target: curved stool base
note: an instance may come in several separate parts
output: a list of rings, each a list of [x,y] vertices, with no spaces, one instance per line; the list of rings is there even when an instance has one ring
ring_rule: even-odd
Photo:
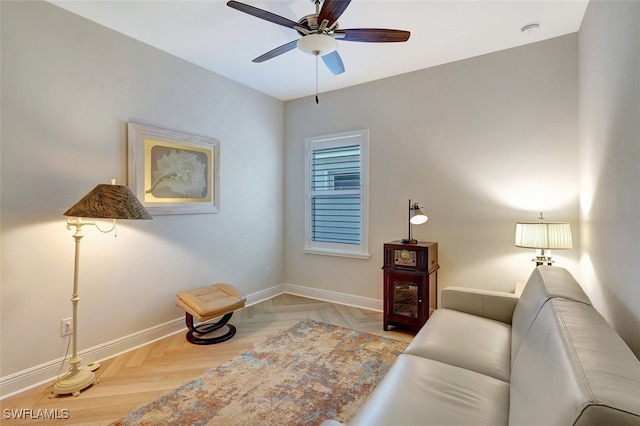
[[[186,340],[193,344],[205,345],[221,343],[233,337],[236,333],[236,327],[228,323],[234,312],[231,312],[224,315],[218,322],[210,324],[201,324],[195,327],[194,323],[193,316],[187,312],[185,316],[186,324],[189,329],[186,335]],[[206,338],[197,335],[205,335],[221,328],[226,325],[228,329],[227,333],[219,336]]]
[[[233,337],[236,333],[236,328],[228,322],[235,311],[245,306],[246,296],[236,288],[229,284],[219,283],[187,291],[181,291],[175,295],[179,298],[174,304],[184,310],[186,315],[186,325],[189,330],[186,337],[191,344],[205,345],[223,342]],[[223,329],[217,333],[213,333],[225,326],[229,329],[225,333]],[[194,323],[195,319],[199,322],[197,327]],[[212,337],[207,336],[213,332]]]

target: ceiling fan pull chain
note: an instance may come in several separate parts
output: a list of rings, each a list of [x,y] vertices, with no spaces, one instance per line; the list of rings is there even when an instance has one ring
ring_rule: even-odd
[[[316,104],[319,104],[318,91],[318,62],[319,52],[315,54],[316,66],[316,91],[315,100]]]

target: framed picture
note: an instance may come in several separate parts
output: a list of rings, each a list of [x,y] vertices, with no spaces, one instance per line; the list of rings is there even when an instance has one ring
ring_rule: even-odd
[[[131,189],[149,212],[153,215],[214,213],[219,212],[219,156],[220,142],[216,139],[192,135],[130,122],[128,126],[128,182]]]

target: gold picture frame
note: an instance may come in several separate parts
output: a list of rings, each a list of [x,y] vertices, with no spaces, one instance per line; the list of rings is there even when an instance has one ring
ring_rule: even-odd
[[[131,189],[149,212],[154,215],[215,213],[219,212],[219,169],[220,143],[217,139],[205,137],[129,122],[128,127],[128,182]]]

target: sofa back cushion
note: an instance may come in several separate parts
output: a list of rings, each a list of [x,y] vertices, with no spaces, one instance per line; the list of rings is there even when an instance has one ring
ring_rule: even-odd
[[[521,344],[534,320],[542,308],[552,298],[563,298],[591,305],[591,302],[578,283],[566,269],[560,267],[546,266],[541,266],[534,269],[528,280],[514,311],[512,322],[511,359],[512,366]]]
[[[530,425],[640,425],[640,362],[617,334],[593,307],[583,303],[555,298],[546,303],[531,326],[512,365],[510,393],[509,426]]]
[[[405,350],[404,353],[438,361],[490,376],[508,383],[510,374],[511,362],[511,350],[510,346],[511,326],[502,322],[470,314],[449,309],[440,308],[433,312],[426,324],[421,329]]]

